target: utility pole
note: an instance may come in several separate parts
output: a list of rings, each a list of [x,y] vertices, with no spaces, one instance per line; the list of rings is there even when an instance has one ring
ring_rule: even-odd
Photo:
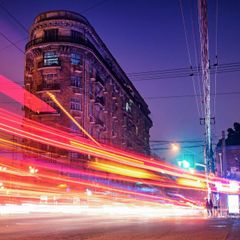
[[[209,51],[208,32],[207,9],[207,0],[198,0],[198,4],[199,26],[200,35],[201,53],[202,76],[203,88],[203,94],[204,98],[203,99],[204,115],[205,137],[205,155],[204,153],[205,162],[207,169],[206,169],[208,173],[214,172],[214,164],[212,147],[211,128],[211,114],[210,91],[210,78],[209,55]]]

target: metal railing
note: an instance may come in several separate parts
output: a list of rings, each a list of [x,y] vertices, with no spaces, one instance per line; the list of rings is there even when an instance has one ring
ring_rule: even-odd
[[[60,84],[59,83],[49,84],[44,83],[44,84],[39,85],[37,89],[37,91],[52,90],[60,90]]]

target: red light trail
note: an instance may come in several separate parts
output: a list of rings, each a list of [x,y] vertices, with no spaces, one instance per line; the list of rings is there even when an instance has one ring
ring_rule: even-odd
[[[158,204],[168,204],[186,206],[193,206],[197,207],[199,203],[187,198],[182,198],[181,203],[177,200],[175,200],[163,193],[162,188],[179,189],[201,191],[207,191],[205,174],[196,173],[192,174],[188,172],[171,165],[166,164],[152,158],[129,152],[120,150],[109,146],[96,144],[91,137],[87,135],[89,139],[79,137],[62,130],[44,125],[0,108],[0,132],[18,137],[25,140],[20,143],[12,141],[4,136],[0,138],[0,145],[3,150],[10,150],[12,153],[21,154],[20,160],[14,160],[8,157],[0,157],[0,196],[7,200],[10,196],[17,199],[33,199],[38,200],[43,196],[47,196],[56,197],[56,194],[60,196],[65,195],[64,199],[76,197],[77,194],[86,199],[86,188],[94,189],[94,196],[109,201],[116,199],[123,201],[126,196],[133,202],[152,202]],[[56,111],[44,102],[4,77],[0,76],[0,80],[4,82],[8,87],[2,92],[12,98],[34,111],[39,112],[53,112]],[[55,153],[50,153],[38,147],[38,143],[64,150],[83,154],[91,156],[87,163],[69,163],[67,159]],[[227,180],[215,177],[209,177],[208,183],[214,185],[220,182],[222,187],[222,192],[228,192],[229,188],[229,181]],[[21,101],[17,92],[24,93],[34,104],[29,105],[29,103]],[[144,188],[152,190],[155,188],[156,193],[148,193],[142,192]],[[136,189],[136,182],[140,180],[142,188]],[[113,193],[115,197],[110,196],[106,197],[107,192]],[[28,145],[29,141],[37,146]],[[15,90],[8,90],[14,86]],[[114,183],[118,180],[118,184]],[[49,154],[53,155],[51,158]]]

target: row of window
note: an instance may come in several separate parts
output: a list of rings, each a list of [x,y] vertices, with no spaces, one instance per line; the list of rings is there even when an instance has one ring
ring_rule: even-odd
[[[56,86],[55,79],[57,79],[57,74],[50,74],[52,73],[43,75],[45,85],[49,86],[50,89],[52,85],[54,88],[55,84]],[[75,75],[71,76],[71,86],[77,87],[80,88],[82,87],[82,77],[80,76]],[[124,108],[126,111],[127,112],[131,112],[132,110],[132,102],[130,101],[128,101],[124,103]],[[104,107],[105,103],[105,100],[103,96],[97,96],[96,97],[96,101],[97,103],[101,103]],[[112,102],[112,112],[115,113],[118,109],[118,107],[116,103],[114,102]],[[90,86],[89,92],[91,96],[92,93],[92,83],[90,82],[89,88]],[[78,110],[78,106],[74,107],[74,106],[70,109],[74,109]],[[95,94],[97,95],[97,93]]]
[[[43,62],[44,66],[50,66],[59,65],[59,60],[58,56],[56,52],[51,51],[49,52],[45,52],[44,54],[44,58]]]
[[[59,59],[59,57],[56,51],[47,51],[49,52],[45,52],[43,58],[43,62],[44,66],[55,66],[60,64]],[[79,54],[75,53],[71,53],[70,60],[72,65],[81,65],[82,63],[82,56]]]
[[[52,28],[54,29],[48,29],[44,31],[44,39],[50,41],[55,41],[59,39],[58,36],[59,38],[59,32],[57,28]],[[72,40],[77,42],[83,40],[83,34],[80,32],[73,30],[71,30],[71,38]]]
[[[72,98],[71,97],[70,104],[70,109],[75,110],[79,110],[80,111],[81,110],[81,106],[80,99]]]

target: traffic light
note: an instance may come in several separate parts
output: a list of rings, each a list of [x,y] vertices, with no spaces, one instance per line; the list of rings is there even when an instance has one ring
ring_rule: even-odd
[[[195,168],[195,164],[194,155],[192,154],[184,154],[182,160],[178,160],[178,166],[184,169],[193,169]]]

